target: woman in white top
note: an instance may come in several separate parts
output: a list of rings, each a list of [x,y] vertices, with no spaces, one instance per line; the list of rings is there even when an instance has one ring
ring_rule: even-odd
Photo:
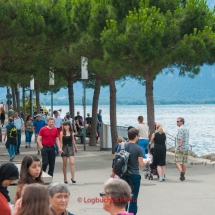
[[[143,122],[144,119],[143,116],[139,116],[138,119],[139,124],[136,127],[136,128],[139,132],[139,137],[138,144],[141,148],[142,146],[144,158],[146,158],[146,150],[149,144],[149,139],[150,131],[148,125]]]

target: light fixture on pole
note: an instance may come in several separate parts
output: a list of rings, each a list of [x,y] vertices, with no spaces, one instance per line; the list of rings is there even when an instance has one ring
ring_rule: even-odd
[[[20,84],[17,84],[17,110],[19,117],[20,115]]]
[[[86,82],[88,79],[88,71],[87,67],[88,63],[88,59],[85,57],[81,57],[81,79],[83,80],[84,86],[83,105],[84,119],[85,119],[86,115]],[[83,137],[84,151],[86,150],[86,125],[85,120],[84,121]]]
[[[30,114],[33,120],[34,115],[33,117],[33,98],[34,84],[34,77],[32,74],[30,82]]]
[[[53,93],[54,79],[54,69],[53,71],[52,67],[50,67],[49,76],[49,84],[51,87],[51,116],[53,116]]]

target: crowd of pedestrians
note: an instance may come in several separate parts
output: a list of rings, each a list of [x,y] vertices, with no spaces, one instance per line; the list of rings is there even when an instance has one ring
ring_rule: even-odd
[[[67,175],[67,163],[69,162],[72,183],[76,183],[75,176],[75,162],[74,155],[78,150],[75,139],[75,134],[86,122],[89,127],[92,119],[88,113],[85,121],[78,111],[74,121],[68,112],[63,120],[61,117],[61,111],[54,111],[54,117],[48,116],[48,112],[44,115],[46,120],[45,122],[39,113],[36,118],[34,122],[29,114],[24,122],[15,111],[12,116],[8,118],[4,140],[7,138],[6,147],[10,156],[10,162],[14,159],[15,154],[19,154],[21,139],[18,134],[25,130],[26,138],[26,148],[31,148],[31,136],[34,132],[38,148],[38,156],[41,150],[42,161],[35,155],[29,156],[25,156],[22,162],[19,177],[17,167],[12,163],[7,163],[0,166],[0,210],[5,211],[5,214],[11,214],[11,209],[8,203],[10,200],[8,193],[7,188],[13,181],[19,178],[15,199],[14,215],[25,215],[27,209],[32,214],[36,213],[43,215],[66,215],[71,213],[66,210],[69,200],[70,192],[67,186],[68,182]],[[123,150],[129,153],[129,158],[127,161],[127,167],[126,174],[120,175],[116,175],[114,171],[114,160],[112,166],[111,179],[106,182],[100,195],[103,200],[103,209],[113,215],[125,214],[136,215],[138,210],[137,204],[141,181],[140,167],[144,167],[150,169],[152,164],[156,167],[159,178],[159,182],[165,181],[166,147],[166,143],[167,135],[164,131],[162,124],[156,123],[154,132],[153,132],[149,141],[150,134],[148,125],[144,121],[143,116],[138,116],[138,125],[135,127],[130,127],[128,131],[128,140],[125,141],[123,137],[118,137],[117,144],[114,150],[116,157]],[[189,142],[189,130],[184,126],[185,121],[181,116],[177,120],[178,131],[176,152],[174,161],[180,173],[180,180],[184,182],[188,155]],[[50,184],[47,189],[43,186],[42,171],[46,172],[48,167],[48,174],[53,177],[54,173],[56,152],[62,156],[63,183],[57,182]],[[97,117],[97,132],[99,137],[102,121],[102,110],[99,110]],[[150,152],[154,158],[150,160],[145,159]],[[17,135],[14,139],[13,129],[16,128]],[[112,201],[117,199],[122,199],[126,201]],[[31,195],[32,191],[35,195]]]

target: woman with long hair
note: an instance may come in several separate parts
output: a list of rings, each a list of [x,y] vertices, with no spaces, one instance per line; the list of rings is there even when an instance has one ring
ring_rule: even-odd
[[[159,123],[157,123],[156,128],[157,132],[153,133],[151,139],[150,144],[154,142],[154,148],[153,163],[156,167],[157,165],[157,169],[159,177],[159,182],[161,182],[165,180],[165,173],[166,155],[166,146],[165,141],[166,143],[166,134],[164,133],[162,125]]]
[[[13,181],[19,178],[19,174],[18,169],[13,163],[5,163],[0,166],[0,214],[7,215],[11,215],[11,209],[9,204],[10,200],[10,198],[8,194],[7,186],[8,186],[13,183]]]
[[[20,176],[19,180],[18,181],[18,185],[15,197],[15,203],[21,196],[22,189],[25,188],[23,187],[29,184],[36,183],[43,184],[43,181],[41,177],[42,173],[41,163],[39,158],[37,156],[33,155],[29,156],[26,156],[24,157],[21,165]]]
[[[39,215],[53,215],[53,214],[50,209],[49,204],[49,196],[47,191],[45,187],[39,184],[32,184],[25,187],[22,193],[22,197],[21,208],[18,214],[19,215],[34,215],[32,214]]]
[[[31,115],[28,115],[26,119],[25,126],[25,130],[26,142],[25,140],[26,144],[25,148],[31,148],[31,140],[33,133],[33,121]]]
[[[75,175],[74,156],[74,149],[77,154],[78,151],[75,140],[74,135],[70,122],[64,122],[62,131],[60,134],[60,142],[63,152],[61,155],[63,162],[63,166],[62,166],[64,177],[64,183],[68,183],[67,178],[67,164],[68,158],[69,158],[71,174],[71,179],[72,183],[76,183],[75,179]]]

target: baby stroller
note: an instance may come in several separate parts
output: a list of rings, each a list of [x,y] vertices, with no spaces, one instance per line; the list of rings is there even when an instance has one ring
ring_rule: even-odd
[[[152,158],[152,163],[150,163],[149,167],[145,174],[145,179],[149,178],[147,179],[152,180],[153,180],[153,176],[157,176],[158,179],[159,177],[157,170],[157,166],[153,164],[153,156]],[[155,149],[151,148],[150,149],[150,153],[152,157],[153,155],[153,150]]]

